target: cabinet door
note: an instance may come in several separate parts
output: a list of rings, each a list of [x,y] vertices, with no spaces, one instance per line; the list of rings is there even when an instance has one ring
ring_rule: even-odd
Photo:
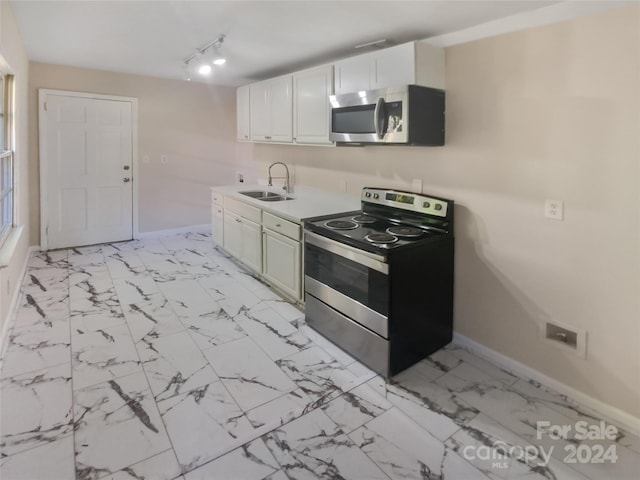
[[[372,79],[372,89],[382,88],[397,87],[416,83],[415,54],[415,42],[408,43],[374,52],[374,65]]]
[[[329,97],[332,93],[333,77],[333,66],[327,66],[295,74],[294,78],[294,140],[298,143],[331,143],[329,139],[329,120],[330,110]]]
[[[301,250],[300,243],[269,230],[265,230],[263,238],[264,243],[263,248],[264,257],[263,264],[263,276],[269,280],[280,289],[297,299],[301,298],[300,283],[301,274],[300,265],[300,256]]]
[[[293,93],[292,76],[286,76],[269,81],[270,87],[270,129],[269,140],[276,142],[292,142],[293,132]]]
[[[250,139],[257,141],[268,141],[270,134],[270,109],[269,86],[268,82],[261,82],[259,83],[250,85]]]
[[[365,90],[372,89],[370,80],[373,57],[369,54],[365,54],[343,60],[335,63],[335,94],[350,93]]]
[[[214,243],[219,245],[223,245],[224,239],[223,230],[224,232],[223,226],[224,222],[223,209],[220,205],[212,204],[212,239]]]
[[[250,141],[250,86],[243,86],[238,88],[236,92],[237,98],[237,138],[241,141]]]
[[[246,219],[242,219],[242,254],[240,258],[247,266],[258,272],[262,272],[262,252],[261,225],[257,224]]]
[[[241,217],[225,209],[223,219],[224,224],[223,229],[223,247],[228,253],[239,259],[241,258],[242,252],[242,222]]]

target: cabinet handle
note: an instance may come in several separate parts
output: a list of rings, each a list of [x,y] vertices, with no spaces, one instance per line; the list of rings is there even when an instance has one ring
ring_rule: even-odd
[[[241,219],[237,218],[234,220],[239,223],[241,223]]]
[[[275,227],[280,228],[281,226],[281,224],[276,224]]]

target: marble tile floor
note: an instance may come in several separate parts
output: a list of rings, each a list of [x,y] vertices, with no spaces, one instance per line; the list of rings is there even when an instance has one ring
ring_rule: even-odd
[[[422,479],[637,479],[640,468],[640,439],[618,427],[613,440],[537,437],[536,422],[544,419],[554,425],[574,425],[580,420],[597,427],[600,418],[566,398],[519,378],[452,344],[387,382],[305,326],[304,315],[213,247],[210,236],[196,233],[34,254],[30,259],[17,313],[2,353],[0,376],[0,479],[17,479],[213,479],[238,480],[335,479],[355,480]]]

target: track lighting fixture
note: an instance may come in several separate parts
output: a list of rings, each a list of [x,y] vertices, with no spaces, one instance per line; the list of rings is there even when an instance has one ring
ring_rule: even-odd
[[[191,81],[196,73],[204,77],[208,76],[212,73],[213,69],[212,65],[217,66],[225,65],[226,60],[219,50],[225,40],[225,35],[219,35],[214,41],[210,42],[199,48],[191,55],[184,60],[183,71],[183,76],[186,81]]]

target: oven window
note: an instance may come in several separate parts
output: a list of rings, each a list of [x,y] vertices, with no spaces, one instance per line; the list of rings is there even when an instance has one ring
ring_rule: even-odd
[[[332,108],[332,133],[358,134],[366,134],[375,133],[374,118],[375,105],[363,105],[338,108]]]
[[[388,317],[388,308],[389,284],[387,275],[343,257],[307,243],[305,247],[305,274],[335,290],[383,315]]]

